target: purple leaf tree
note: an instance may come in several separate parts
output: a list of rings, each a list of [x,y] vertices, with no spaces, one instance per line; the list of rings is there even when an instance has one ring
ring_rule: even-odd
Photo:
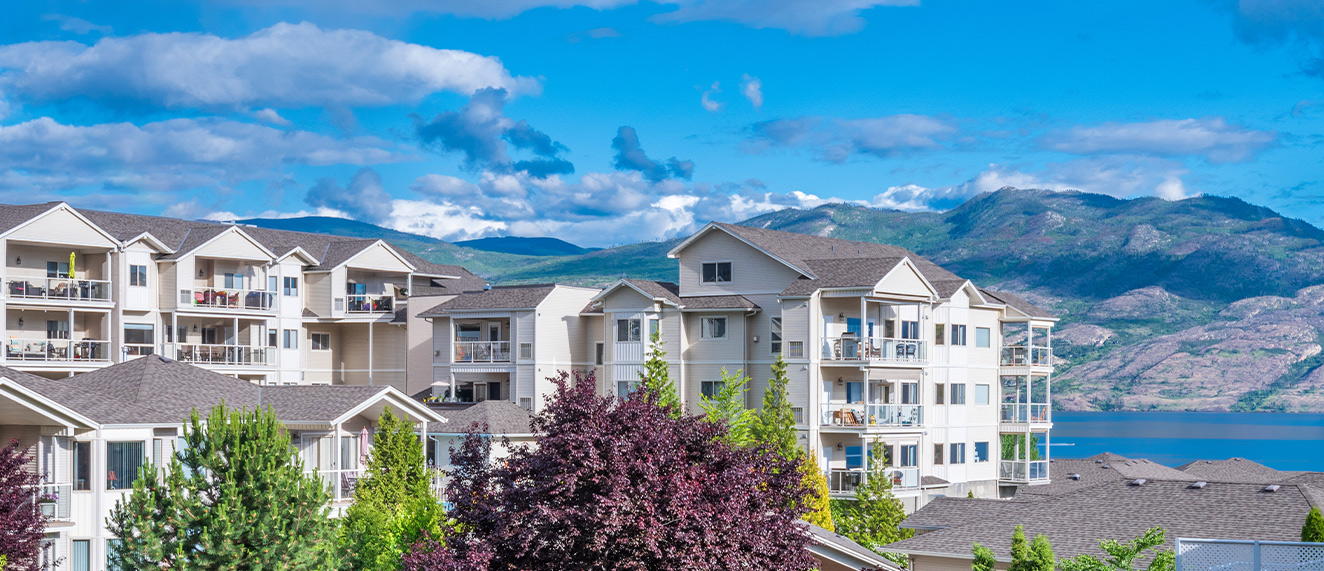
[[[39,569],[39,555],[44,535],[46,521],[37,502],[37,486],[40,482],[40,475],[26,468],[33,459],[16,439],[0,450],[0,554],[7,558],[6,571],[24,571]]]
[[[451,458],[454,466],[447,495],[457,530],[440,541],[423,540],[404,558],[407,571],[572,570],[736,570],[804,571],[817,566],[807,547],[809,539],[805,525],[796,521],[804,512],[805,485],[794,463],[767,449],[738,448],[724,442],[725,427],[687,414],[674,419],[646,389],[626,401],[595,396],[596,380],[592,374],[571,376],[562,372],[548,406],[534,420],[534,430],[541,435],[535,447],[516,447],[505,459],[490,461],[490,442],[472,430]]]

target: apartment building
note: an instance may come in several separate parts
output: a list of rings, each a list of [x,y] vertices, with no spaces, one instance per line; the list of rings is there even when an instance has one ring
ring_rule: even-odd
[[[428,425],[444,426],[445,418],[391,386],[263,386],[152,354],[64,379],[50,379],[0,365],[0,441],[7,445],[13,438],[35,455],[30,469],[43,476],[35,497],[42,498],[41,508],[49,517],[42,552],[43,569],[101,571],[118,567],[108,560],[108,542],[115,540],[104,524],[115,504],[127,497],[140,468],[148,463],[158,467],[167,462],[183,434],[184,421],[195,408],[205,416],[210,408],[223,402],[230,407],[271,408],[286,427],[307,471],[321,476],[330,494],[333,514],[350,505],[379,417],[387,406],[414,423],[422,436]]]
[[[5,261],[0,309],[7,315],[1,365],[50,378],[66,377],[154,353],[256,383],[390,385],[406,391],[410,362],[422,368],[417,376],[428,377],[430,334],[418,320],[410,334],[410,307],[426,308],[463,291],[482,288],[483,281],[461,267],[432,264],[385,241],[79,209],[60,203],[0,206],[0,254]]]

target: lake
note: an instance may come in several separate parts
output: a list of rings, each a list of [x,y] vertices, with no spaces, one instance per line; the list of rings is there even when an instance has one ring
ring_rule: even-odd
[[[1324,471],[1324,414],[1184,412],[1071,412],[1053,411],[1052,454],[1054,458],[1083,458],[1107,451],[1132,458],[1145,458],[1174,467],[1195,460],[1211,460],[1242,457],[1282,470]]]

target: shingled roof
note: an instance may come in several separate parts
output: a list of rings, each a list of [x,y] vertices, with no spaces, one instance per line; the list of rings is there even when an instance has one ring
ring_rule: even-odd
[[[481,427],[486,426],[485,434],[500,435],[517,435],[530,434],[532,430],[531,423],[532,417],[528,411],[508,401],[500,400],[489,400],[472,404],[430,404],[430,409],[448,419],[447,423],[429,423],[428,429],[429,433],[452,434],[465,433],[475,422]]]
[[[1183,465],[1176,468],[1189,476],[1207,481],[1230,482],[1242,482],[1275,483],[1293,478],[1302,474],[1302,472],[1287,472],[1278,470],[1244,458],[1235,457],[1224,460],[1200,460]]]
[[[432,317],[445,316],[449,311],[466,310],[530,309],[535,308],[555,290],[556,284],[535,284],[533,285],[495,286],[488,290],[472,291],[463,293],[419,314],[420,317]]]
[[[1040,308],[1017,295],[1007,292],[991,290],[980,288],[980,292],[996,301],[1004,304],[1031,317],[1049,319],[1056,319],[1052,314]]]
[[[807,276],[820,278],[809,260],[828,260],[874,258],[909,258],[928,281],[960,279],[959,277],[928,260],[904,248],[889,245],[854,241],[724,223],[712,223],[717,227],[730,233],[770,253]]]

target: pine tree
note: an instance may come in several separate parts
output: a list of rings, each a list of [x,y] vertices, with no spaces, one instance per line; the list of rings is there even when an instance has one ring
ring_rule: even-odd
[[[1054,571],[1056,560],[1050,543],[1044,535],[1038,534],[1030,544],[1029,564],[1030,571]]]
[[[756,443],[767,446],[775,451],[784,458],[792,460],[797,459],[803,455],[804,451],[798,444],[798,432],[795,426],[795,420],[787,388],[789,382],[786,362],[779,353],[772,367],[772,376],[763,397],[762,406],[750,428],[751,436]]]
[[[25,468],[32,458],[16,439],[0,449],[0,557],[4,557],[17,570],[38,569],[38,558],[44,535],[46,519],[33,499],[32,487],[40,483],[40,474]]]
[[[669,377],[669,366],[665,359],[666,353],[660,331],[652,333],[650,337],[651,345],[645,362],[639,376],[644,386],[656,395],[658,405],[668,410],[673,418],[678,417],[683,414],[683,410],[678,393]]]
[[[1312,507],[1308,514],[1304,525],[1301,532],[1301,541],[1306,542],[1324,543],[1324,516],[1319,507]]]
[[[249,571],[278,569],[287,571],[322,570],[335,565],[334,523],[328,517],[328,493],[323,482],[315,475],[307,475],[284,430],[271,410],[231,410],[223,405],[214,408],[205,423],[195,409],[184,428],[183,449],[176,452],[162,478],[155,466],[145,466],[134,482],[132,494],[115,505],[108,520],[108,529],[121,540],[112,544],[112,556],[125,571],[155,571],[159,569]]]
[[[972,571],[995,571],[996,559],[994,552],[990,549],[976,542],[973,547],[973,552],[974,558],[972,567]]]
[[[825,476],[818,464],[816,452],[811,450],[802,460],[799,465],[805,485],[808,490],[805,499],[805,506],[807,510],[803,517],[805,521],[831,531],[836,531],[832,516],[829,487]]]
[[[755,413],[746,406],[747,383],[751,379],[743,374],[743,370],[737,370],[735,374],[729,374],[724,367],[721,371],[722,388],[714,398],[703,397],[700,406],[705,412],[708,421],[726,423],[726,432],[723,438],[728,443],[738,446],[746,446],[752,444],[751,428],[755,420]]]
[[[833,500],[833,521],[838,533],[875,552],[883,553],[885,557],[903,566],[909,562],[905,555],[885,552],[884,546],[913,536],[915,531],[898,527],[906,517],[903,506],[893,493],[893,482],[887,472],[887,468],[881,461],[883,454],[881,445],[875,444],[871,458],[880,460],[871,464],[865,483],[856,488],[854,500]]]
[[[1012,559],[1007,571],[1031,571],[1030,556],[1029,546],[1024,533],[1023,526],[1018,525],[1013,532],[1010,551]]]
[[[354,503],[348,510],[341,529],[341,540],[345,553],[345,569],[393,571],[400,568],[403,556],[410,547],[425,536],[440,537],[444,515],[439,502],[431,488],[431,477],[427,469],[422,443],[408,420],[396,416],[388,406],[378,421],[378,429],[373,438],[374,445],[367,462],[364,477],[358,481]]]

